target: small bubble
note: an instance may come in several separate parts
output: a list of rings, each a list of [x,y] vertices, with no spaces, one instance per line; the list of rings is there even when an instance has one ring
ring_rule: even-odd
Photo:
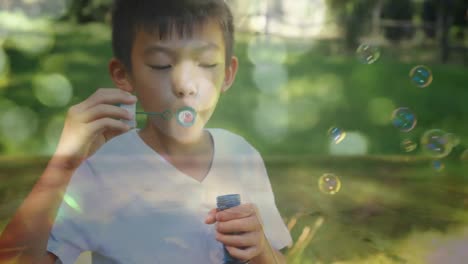
[[[433,80],[433,76],[431,71],[427,66],[419,65],[418,65],[411,70],[409,75],[413,84],[421,88],[425,88],[431,84]]]
[[[195,123],[196,119],[196,112],[193,108],[189,107],[184,107],[180,109],[179,109],[177,113],[177,120],[180,125],[184,127],[189,127],[193,125]]]
[[[402,150],[408,153],[414,151],[418,146],[418,144],[412,140],[410,139],[406,139],[401,142],[401,146]]]
[[[392,115],[392,121],[393,125],[401,131],[404,132],[408,132],[412,130],[416,125],[417,121],[416,115],[408,108],[404,107],[395,110]]]
[[[341,188],[341,182],[339,178],[335,175],[330,173],[326,173],[320,177],[319,182],[318,181],[320,191],[326,194],[334,195],[335,194],[339,192]]]
[[[381,53],[378,47],[368,44],[361,44],[356,51],[357,56],[360,62],[364,64],[372,64],[376,62],[380,57]]]
[[[445,165],[442,161],[438,160],[436,160],[432,162],[432,166],[435,170],[439,172],[443,170],[444,170],[445,166]]]
[[[453,147],[450,143],[448,137],[447,139],[446,134],[443,130],[437,129],[433,129],[425,132],[421,139],[421,145],[424,151],[429,155],[433,157],[440,158],[446,156],[452,151]]]
[[[336,127],[333,127],[329,129],[328,134],[331,140],[336,144],[338,144],[342,142],[346,137],[346,132],[341,129]]]

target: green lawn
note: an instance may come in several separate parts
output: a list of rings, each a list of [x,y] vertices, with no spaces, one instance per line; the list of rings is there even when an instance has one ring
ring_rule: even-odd
[[[442,243],[448,239],[461,236],[468,220],[466,210],[468,206],[468,163],[459,159],[468,141],[468,78],[466,67],[458,65],[441,65],[428,58],[422,50],[412,51],[393,47],[384,47],[380,61],[373,65],[360,65],[353,56],[346,56],[336,51],[336,42],[303,43],[299,42],[288,43],[289,53],[286,64],[290,79],[280,95],[263,95],[255,86],[251,76],[254,67],[247,59],[248,36],[241,35],[236,48],[241,64],[236,84],[221,100],[209,126],[226,128],[247,138],[261,153],[266,161],[279,208],[287,223],[294,225],[291,230],[295,243],[288,253],[291,263],[424,263],[434,248],[434,241]],[[0,91],[0,98],[31,109],[38,115],[39,129],[32,138],[22,143],[14,144],[1,135],[0,142],[4,156],[0,161],[0,231],[43,170],[47,158],[35,159],[45,148],[47,124],[53,117],[63,116],[68,106],[52,108],[43,106],[32,94],[31,79],[36,73],[60,73],[67,77],[74,87],[71,105],[80,102],[99,87],[113,87],[107,73],[107,62],[111,55],[109,32],[104,25],[95,24],[79,27],[59,23],[55,26],[56,40],[54,48],[50,53],[36,57],[27,56],[12,49],[7,49],[11,65],[11,83]],[[408,135],[417,141],[424,131],[433,128],[440,128],[458,134],[462,142],[444,161],[446,168],[439,173],[431,167],[431,160],[420,155],[420,149],[410,154],[402,153],[399,142]],[[334,125],[366,135],[368,150],[367,155],[342,157],[330,156],[327,130]],[[266,137],[256,130],[255,110],[263,101],[271,101],[288,109],[287,133],[281,133],[277,140]],[[409,106],[418,114],[418,125],[411,133],[400,133],[388,123],[388,109],[369,110],[369,103],[376,98],[384,98],[396,107]],[[421,62],[430,66],[434,73],[434,84],[424,89],[413,87],[409,82],[408,71]],[[342,184],[340,192],[331,196],[318,191],[318,178],[327,171],[340,176]],[[0,110],[8,106],[2,100]]]

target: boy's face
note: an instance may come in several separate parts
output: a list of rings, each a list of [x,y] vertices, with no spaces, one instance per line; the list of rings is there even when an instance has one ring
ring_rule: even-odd
[[[168,110],[173,114],[171,119],[165,120],[160,117],[149,117],[150,125],[167,135],[183,143],[188,143],[196,141],[201,137],[204,127],[214,111],[221,93],[226,91],[232,85],[237,69],[237,61],[236,57],[230,58],[229,67],[226,67],[225,47],[221,27],[213,21],[209,21],[201,26],[195,27],[191,37],[181,37],[173,31],[166,39],[160,40],[158,34],[151,34],[141,30],[136,34],[131,55],[132,71],[127,76],[129,90],[136,93],[140,103],[145,111],[161,113]],[[177,122],[176,112],[183,107],[192,107],[197,113],[195,123],[189,127],[183,127]]]

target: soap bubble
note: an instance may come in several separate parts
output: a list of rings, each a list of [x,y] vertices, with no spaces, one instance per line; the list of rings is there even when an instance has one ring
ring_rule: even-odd
[[[330,173],[326,173],[320,177],[318,182],[320,191],[326,194],[334,195],[335,194],[339,192],[341,187],[341,182],[339,178],[335,175]]]
[[[416,115],[408,108],[404,107],[395,110],[392,115],[392,122],[395,127],[399,129],[403,132],[408,132],[412,130],[416,125],[417,121]]]
[[[376,62],[380,57],[380,51],[378,47],[368,44],[361,44],[356,51],[357,56],[360,62],[364,64],[372,64]]]
[[[421,139],[421,145],[424,151],[429,155],[433,157],[439,158],[447,156],[451,152],[453,147],[450,143],[446,135],[447,133],[442,130],[438,129],[433,129],[425,132]]]
[[[432,162],[432,166],[435,170],[439,172],[443,170],[445,168],[445,164],[441,161],[440,160],[436,160]]]
[[[338,144],[342,142],[346,137],[346,132],[341,129],[336,127],[333,127],[329,129],[328,134],[332,141],[336,144]]]
[[[408,153],[414,151],[418,146],[418,144],[412,140],[410,139],[405,139],[401,142],[401,146],[402,150]]]
[[[431,71],[428,67],[421,65],[419,65],[411,69],[409,76],[410,76],[412,82],[417,86],[421,88],[425,88],[431,84],[433,80],[433,76]]]
[[[177,113],[177,120],[180,125],[184,127],[188,127],[192,126],[195,122],[197,113],[196,112],[193,108],[189,107],[184,107],[180,109],[179,109]]]

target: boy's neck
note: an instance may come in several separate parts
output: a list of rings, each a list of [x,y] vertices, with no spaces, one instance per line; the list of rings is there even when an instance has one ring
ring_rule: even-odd
[[[177,158],[188,158],[196,156],[204,156],[212,151],[211,137],[207,131],[204,131],[201,136],[196,142],[189,144],[184,144],[179,142],[173,138],[163,133],[158,129],[149,125],[148,125],[139,131],[139,135],[147,145],[164,157]]]

